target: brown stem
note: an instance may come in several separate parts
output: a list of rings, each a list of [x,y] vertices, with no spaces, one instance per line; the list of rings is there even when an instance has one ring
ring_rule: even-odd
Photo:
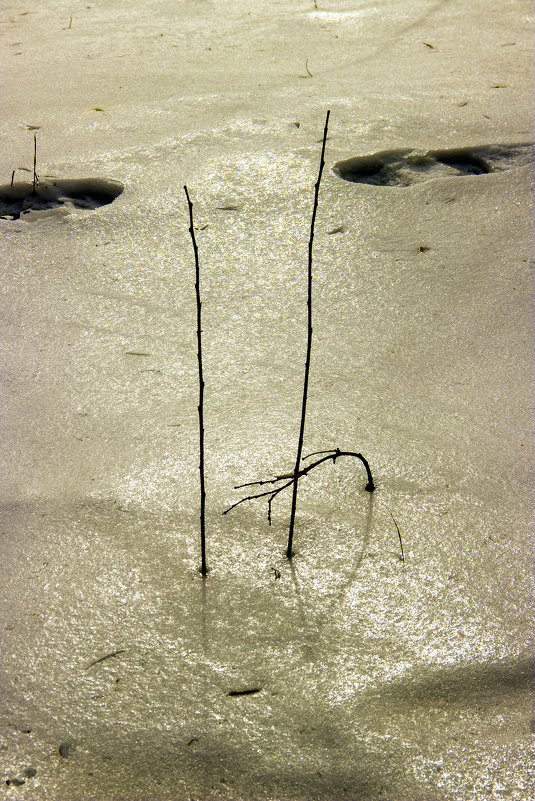
[[[200,526],[201,548],[201,572],[204,577],[207,573],[205,538],[205,508],[206,500],[204,466],[204,388],[202,354],[202,335],[201,316],[202,304],[200,294],[200,273],[197,243],[195,237],[193,221],[193,205],[189,196],[187,186],[184,186],[188,204],[190,224],[189,230],[193,246],[195,261],[195,281],[197,316],[197,344],[199,387],[199,402],[198,406],[199,426],[199,440],[200,460],[199,464],[200,478]]]
[[[315,221],[317,211],[320,185],[324,164],[324,157],[330,111],[327,112],[324,130],[319,172],[316,184],[308,250],[308,294],[307,298],[308,324],[307,348],[302,402],[301,417],[299,436],[293,480],[293,489],[288,542],[286,554],[288,559],[292,559],[292,547],[297,501],[298,484],[304,437],[308,388],[311,358],[312,338],[312,257]]]

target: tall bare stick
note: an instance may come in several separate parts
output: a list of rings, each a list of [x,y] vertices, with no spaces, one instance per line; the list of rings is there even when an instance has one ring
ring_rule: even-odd
[[[311,359],[312,337],[313,330],[312,325],[312,272],[314,231],[318,202],[320,185],[324,164],[325,149],[330,112],[328,109],[325,123],[318,179],[315,186],[315,194],[310,233],[308,252],[308,295],[307,299],[308,319],[308,332],[303,393],[299,438],[294,471],[292,499],[288,542],[286,554],[288,559],[292,559],[292,546],[297,502],[298,482],[300,473],[305,427],[308,387]]]
[[[313,328],[312,323],[312,271],[314,234],[321,180],[325,162],[324,160],[330,111],[327,111],[324,130],[319,171],[316,185],[310,232],[308,254],[308,295],[307,299],[308,319],[308,330],[301,417],[298,443],[295,466],[291,472],[283,473],[267,479],[248,482],[235,487],[234,489],[254,488],[251,493],[224,510],[223,514],[226,514],[241,504],[251,500],[262,499],[267,500],[268,513],[268,523],[271,524],[272,503],[282,491],[291,487],[292,491],[292,500],[288,542],[286,553],[287,559],[292,560],[292,546],[296,512],[298,487],[299,480],[321,465],[330,461],[334,464],[339,457],[353,457],[361,461],[365,468],[367,479],[365,490],[370,493],[374,493],[375,487],[369,463],[362,454],[352,451],[342,451],[338,448],[315,452],[302,457],[304,438],[309,377],[310,373]],[[321,457],[304,465],[304,461],[314,456]]]
[[[195,261],[195,280],[197,315],[197,343],[199,386],[199,402],[198,406],[199,426],[199,439],[200,459],[199,463],[200,479],[200,526],[201,548],[201,572],[204,577],[207,573],[205,538],[205,508],[206,500],[204,466],[204,388],[202,354],[202,335],[201,318],[202,304],[200,294],[200,273],[197,243],[195,237],[193,221],[193,205],[189,196],[187,186],[184,188],[188,204],[190,224],[189,230],[193,246]]]

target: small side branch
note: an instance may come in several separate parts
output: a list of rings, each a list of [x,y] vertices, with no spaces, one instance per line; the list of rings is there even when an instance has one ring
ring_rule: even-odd
[[[397,531],[398,536],[400,545],[401,553],[401,561],[405,563],[405,560],[403,546],[400,530],[398,525],[391,512],[391,516]]]
[[[238,506],[248,501],[266,498],[268,502],[268,521],[271,525],[271,508],[273,502],[280,492],[293,485],[296,481],[305,476],[320,465],[330,461],[334,464],[339,457],[350,457],[359,459],[364,465],[367,476],[366,491],[372,493],[375,487],[369,463],[363,455],[356,452],[342,451],[337,448],[332,450],[319,452],[305,456],[301,461],[320,454],[320,458],[299,469],[298,474],[283,474],[272,478],[250,482],[235,487],[235,489],[243,489],[247,487],[260,487],[272,484],[272,488],[251,494],[239,500],[226,509],[222,514],[226,514]]]
[[[201,548],[201,572],[204,577],[207,573],[205,538],[205,509],[206,499],[204,465],[204,386],[202,352],[202,323],[201,319],[202,305],[200,293],[200,271],[197,245],[195,236],[193,220],[193,205],[190,199],[187,186],[184,186],[189,212],[190,225],[189,230],[191,236],[195,261],[195,282],[197,317],[197,350],[198,360],[199,394],[198,414],[199,418],[199,441],[200,459],[199,463],[200,481],[200,526]]]

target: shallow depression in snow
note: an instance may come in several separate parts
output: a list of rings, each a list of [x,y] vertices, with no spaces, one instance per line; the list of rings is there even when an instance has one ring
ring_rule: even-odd
[[[123,192],[124,186],[118,181],[99,178],[69,179],[47,177],[43,179],[31,182],[18,182],[0,186],[0,218],[16,220],[22,216],[27,219],[30,212],[46,212],[59,207],[69,206],[81,209],[92,210],[111,203]]]
[[[367,156],[361,156],[337,162],[333,168],[334,172],[347,181],[387,187],[406,186],[433,179],[481,175],[527,165],[533,161],[533,146],[529,144],[519,144],[469,148],[459,148],[421,151],[408,149],[384,151]]]

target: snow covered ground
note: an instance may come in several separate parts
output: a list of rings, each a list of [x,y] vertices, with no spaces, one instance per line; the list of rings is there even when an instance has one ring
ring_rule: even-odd
[[[71,203],[0,219],[2,254],[1,374],[2,404],[0,749],[3,795],[18,801],[311,800],[468,801],[530,798],[532,618],[532,330],[530,189],[532,6],[523,0],[378,0],[270,0],[68,0],[5,0],[0,27],[2,50],[1,199],[19,182],[32,180],[35,132],[40,184],[83,178],[125,186],[113,202],[90,210]],[[297,442],[306,340],[306,263],[310,220],[326,110],[331,114],[314,249],[314,335],[305,453],[339,447],[366,455],[378,489],[366,494],[362,464],[342,459],[301,481],[293,561],[284,558],[290,498],[276,499],[270,528],[264,502],[245,503],[223,517],[222,511],[244,495],[233,486],[292,470]],[[204,330],[208,578],[200,577],[194,267],[183,184],[192,197],[201,265]]]

